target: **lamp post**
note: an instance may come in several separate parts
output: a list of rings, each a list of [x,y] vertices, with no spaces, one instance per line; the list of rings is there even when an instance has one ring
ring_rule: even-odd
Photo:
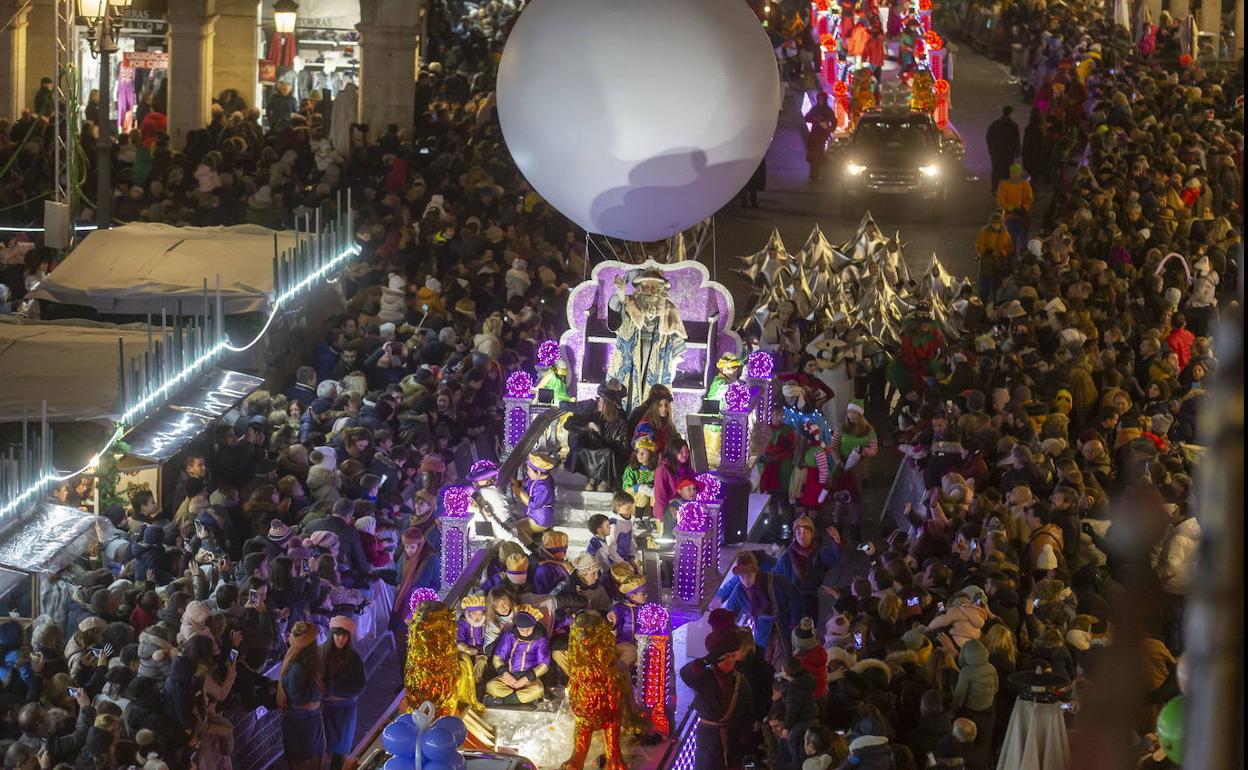
[[[97,152],[97,168],[96,219],[98,227],[107,229],[111,224],[112,189],[111,176],[112,138],[115,127],[113,123],[111,89],[111,55],[117,52],[116,26],[122,18],[126,9],[130,6],[131,0],[77,0],[78,15],[86,22],[92,52],[98,56],[100,62],[99,85],[99,104],[97,112],[98,129]]]
[[[298,10],[298,4],[293,0],[276,0],[273,7],[275,29],[278,34],[293,34],[295,30]]]

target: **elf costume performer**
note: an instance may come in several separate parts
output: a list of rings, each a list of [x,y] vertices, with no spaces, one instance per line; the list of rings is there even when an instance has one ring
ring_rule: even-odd
[[[797,443],[797,434],[793,427],[785,421],[785,410],[783,404],[774,404],[771,410],[770,419],[765,430],[768,430],[767,441],[761,452],[759,459],[760,471],[759,492],[765,494],[782,493],[787,496],[794,465],[794,455]]]
[[[862,399],[854,399],[847,408],[845,421],[839,429],[834,432],[829,448],[829,452],[835,464],[833,476],[832,489],[844,503],[838,523],[855,543],[861,542],[860,520],[861,516],[861,479],[865,478],[866,464],[861,460],[876,456],[879,450],[878,437],[874,428],[866,419]]]
[[[944,342],[943,334],[933,322],[930,312],[930,304],[920,300],[910,316],[904,320],[900,332],[901,349],[889,364],[888,381],[902,394],[912,391],[921,394],[926,388],[926,378],[934,376]]]
[[[542,549],[539,554],[541,560],[533,572],[533,584],[537,594],[552,594],[555,588],[572,573],[570,567],[565,559],[568,546],[568,536],[562,532],[554,529],[543,532],[541,538]]]
[[[654,493],[655,461],[657,446],[652,436],[644,434],[634,442],[633,458],[625,469],[622,478],[622,490],[632,495],[637,509],[645,511],[652,507]]]
[[[793,478],[791,498],[797,507],[808,510],[817,511],[827,497],[828,483],[830,478],[828,453],[821,437],[821,430],[818,424],[811,422],[804,425],[804,448]]]
[[[575,619],[570,632],[568,655],[569,674],[568,701],[575,720],[572,756],[561,765],[561,770],[580,770],[585,766],[593,734],[597,730],[604,730],[604,770],[624,770],[625,766],[620,749],[620,728],[626,711],[627,691],[623,686],[623,676],[617,664],[614,634],[610,625],[595,613],[581,612]]]

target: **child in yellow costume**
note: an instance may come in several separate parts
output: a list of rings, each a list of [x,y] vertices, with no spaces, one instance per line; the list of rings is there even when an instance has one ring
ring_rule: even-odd
[[[604,770],[624,770],[625,766],[620,749],[620,729],[625,710],[626,691],[622,685],[622,675],[616,660],[615,634],[611,626],[598,614],[583,611],[575,618],[570,632],[568,653],[569,673],[568,700],[575,720],[573,755],[561,765],[561,770],[581,770],[585,765],[593,733],[598,730],[604,730]]]

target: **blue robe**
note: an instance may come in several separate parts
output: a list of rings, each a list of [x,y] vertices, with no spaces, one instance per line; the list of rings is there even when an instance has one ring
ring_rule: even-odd
[[[804,577],[799,578],[791,547],[783,552],[770,571],[788,580],[802,595],[804,606],[804,615],[818,620],[818,590],[823,584],[827,571],[840,561],[840,546],[830,539],[820,547],[814,549],[810,556],[810,562]]]
[[[742,583],[738,582],[722,605],[735,613],[750,615],[754,621],[754,637],[760,651],[774,665],[789,654],[791,629],[797,626],[803,617],[804,605],[800,594],[787,579],[764,572],[759,572],[753,589],[747,589]]]

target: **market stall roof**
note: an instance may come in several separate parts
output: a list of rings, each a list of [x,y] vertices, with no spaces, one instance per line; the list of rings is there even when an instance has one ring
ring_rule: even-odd
[[[0,423],[21,421],[24,416],[34,420],[39,419],[46,400],[49,421],[89,421],[110,422],[118,412],[118,392],[119,338],[124,346],[127,360],[142,353],[147,347],[147,328],[132,324],[123,326],[80,320],[46,322],[0,317],[0,369],[8,386],[0,389]]]
[[[13,520],[0,534],[0,565],[30,572],[57,572],[72,562],[113,529],[107,520],[74,508],[52,503],[42,503],[25,516]]]
[[[230,315],[268,310],[268,296],[274,293],[273,255],[296,245],[295,231],[276,231],[254,225],[219,227],[181,227],[152,223],[142,223],[91,232],[30,295],[36,299],[90,307],[102,313],[133,315],[176,311],[176,302],[181,299],[183,313],[202,313],[203,282],[207,278],[212,302],[219,275],[224,312]]]
[[[123,466],[146,462],[163,462],[173,457],[188,443],[204,433],[214,422],[228,412],[263,384],[263,378],[227,370],[213,369],[199,376],[187,387],[183,388],[146,419],[122,438],[128,446],[127,457],[131,462],[122,462]]]

